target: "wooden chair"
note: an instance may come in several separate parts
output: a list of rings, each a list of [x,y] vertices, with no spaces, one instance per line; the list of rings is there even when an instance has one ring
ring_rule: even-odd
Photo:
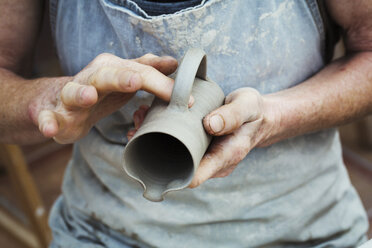
[[[51,232],[48,226],[47,219],[47,212],[43,204],[38,190],[32,176],[29,171],[23,154],[20,148],[15,145],[8,145],[0,144],[0,161],[2,165],[4,165],[8,176],[9,176],[17,197],[26,216],[29,222],[28,226],[22,223],[4,209],[0,208],[0,228],[2,228],[27,247],[34,248],[41,248],[48,247],[51,237]]]

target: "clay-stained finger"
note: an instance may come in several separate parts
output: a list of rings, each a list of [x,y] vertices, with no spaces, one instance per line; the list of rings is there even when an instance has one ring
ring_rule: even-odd
[[[146,54],[143,56],[134,60],[135,61],[139,63],[151,66],[158,70],[162,73],[166,75],[170,75],[172,73],[177,69],[178,65],[178,63],[176,59],[170,56],[164,56],[160,57],[149,53],[150,54]]]
[[[197,187],[203,183],[207,180],[214,177],[223,175],[227,175],[232,172],[241,160],[248,154],[250,147],[249,140],[247,143],[247,137],[243,135],[229,135],[221,137],[216,137],[212,142],[207,152],[202,159],[199,166],[189,187],[193,188]]]
[[[142,85],[142,78],[140,74],[134,70],[126,68],[108,67],[102,67],[90,76],[88,80],[88,83],[96,88],[100,92],[123,92],[132,93],[140,89]]]
[[[201,162],[196,172],[192,181],[189,186],[190,188],[194,188],[199,186],[218,172],[218,168],[217,165],[221,162],[217,157],[206,155]]]
[[[225,159],[227,158],[225,153],[227,150],[226,143],[231,138],[227,137],[216,137],[212,142],[206,153],[203,157],[196,171],[192,181],[189,186],[191,188],[197,187],[217,173],[217,172],[225,167]]]
[[[260,116],[262,113],[262,101],[261,97],[257,91],[253,89],[248,88],[244,89],[240,89],[228,95],[226,99],[226,104],[208,114],[203,120],[204,126],[207,132],[213,135],[219,136],[229,134],[241,127],[244,123],[254,121],[260,118]]]
[[[127,134],[128,141],[132,139],[135,134],[137,130],[136,129],[132,129],[128,131]]]
[[[237,129],[246,121],[244,116],[239,109],[244,107],[234,102],[222,106],[205,117],[203,121],[204,126],[208,133],[215,135],[223,135],[231,132]],[[245,107],[244,111],[248,111]]]
[[[68,82],[63,88],[61,92],[61,99],[64,104],[69,107],[82,107],[84,108],[89,107],[93,105],[97,102],[98,98],[98,95],[96,90],[95,87],[87,85],[83,85],[73,82]]]
[[[154,68],[150,66],[142,64],[132,61],[131,63],[127,63],[126,67],[119,68],[115,67],[103,67],[91,75],[88,80],[89,84],[97,88],[98,92],[114,92],[133,93],[139,90],[143,90],[152,94],[166,101],[169,101],[173,90],[174,80],[166,76]],[[189,107],[191,106],[193,101],[192,97],[190,97]]]
[[[59,125],[58,127],[58,122],[56,116],[54,112],[49,110],[44,110],[40,112],[38,116],[38,126],[41,133],[46,137],[50,138],[54,136],[58,133]]]
[[[141,105],[139,109],[138,110],[134,112],[133,117],[135,128],[136,129],[138,129],[142,124],[145,118],[149,108],[149,106],[145,105]]]
[[[166,76],[151,66],[141,65],[141,68],[139,68],[143,80],[142,83],[141,90],[143,90],[153,94],[158,97],[166,101],[170,101],[170,99],[172,92],[174,84],[174,80],[173,79]]]

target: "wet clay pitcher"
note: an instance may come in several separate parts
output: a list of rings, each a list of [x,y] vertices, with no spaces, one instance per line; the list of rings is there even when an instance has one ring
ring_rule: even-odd
[[[204,130],[202,120],[205,115],[222,105],[224,98],[224,94],[220,87],[206,77],[206,56],[204,50],[192,48],[186,53],[177,71],[174,88],[171,97],[170,104],[156,97],[142,125],[126,146],[124,152],[124,169],[129,176],[141,183],[144,189],[144,197],[151,201],[162,201],[164,196],[168,192],[185,188],[189,185],[198,166],[212,138]],[[192,107],[188,108],[190,93],[194,97],[195,101]]]

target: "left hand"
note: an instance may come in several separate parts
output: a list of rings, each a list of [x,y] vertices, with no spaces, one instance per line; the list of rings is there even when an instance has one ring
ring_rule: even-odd
[[[189,187],[193,188],[197,187],[210,178],[225,177],[229,175],[236,167],[240,161],[244,159],[249,152],[259,143],[262,136],[261,130],[265,120],[263,98],[258,91],[252,88],[241,88],[232,92],[226,97],[224,105],[208,114],[203,121],[204,128],[210,134],[214,136],[219,136],[214,138],[202,160]]]
[[[134,128],[130,129],[127,133],[127,136],[128,140],[131,140],[139,128],[142,124],[145,118],[150,107],[151,106],[146,105],[142,105],[133,113]]]

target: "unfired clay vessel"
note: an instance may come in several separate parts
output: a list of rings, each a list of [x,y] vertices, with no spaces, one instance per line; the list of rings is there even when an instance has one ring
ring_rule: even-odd
[[[144,197],[151,201],[162,201],[167,192],[185,188],[189,185],[198,166],[212,138],[205,132],[202,122],[203,117],[223,104],[224,94],[220,87],[206,77],[206,56],[204,50],[193,48],[186,53],[178,69],[170,104],[157,98],[153,101],[152,105],[142,125],[124,149],[124,169],[129,176],[141,183],[144,189]],[[192,107],[188,108],[190,93],[194,97],[195,101]]]

